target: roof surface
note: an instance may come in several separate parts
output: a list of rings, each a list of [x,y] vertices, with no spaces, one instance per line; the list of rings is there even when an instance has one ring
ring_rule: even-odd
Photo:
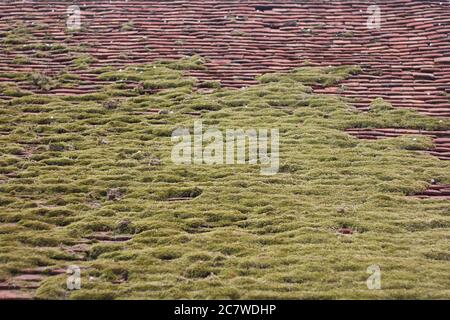
[[[85,45],[90,54],[97,58],[98,65],[119,65],[177,58],[187,55],[198,54],[206,58],[208,70],[193,74],[203,79],[220,79],[225,86],[240,87],[256,83],[254,77],[261,73],[291,69],[307,61],[315,65],[355,64],[363,67],[363,72],[336,88],[327,89],[327,92],[337,92],[354,98],[357,108],[366,109],[370,100],[380,96],[392,102],[395,107],[414,108],[426,114],[450,117],[449,95],[450,91],[450,2],[444,1],[392,0],[370,1],[214,1],[107,1],[73,1],[80,7],[82,32],[66,33],[67,1],[8,1],[0,4],[0,31],[8,30],[17,22],[43,27],[32,30],[35,40],[49,44],[65,42],[69,45]],[[29,64],[21,66],[12,63],[12,58],[17,52],[0,50],[0,71],[42,70],[47,73],[58,73],[71,62],[70,52],[55,53],[48,57],[33,59]],[[60,94],[93,91],[98,80],[91,74],[79,71],[86,83],[76,88],[54,90]],[[369,5],[379,5],[381,17],[380,28],[368,29]]]

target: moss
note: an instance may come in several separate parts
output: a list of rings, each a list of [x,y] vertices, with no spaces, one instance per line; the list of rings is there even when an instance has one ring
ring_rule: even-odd
[[[14,73],[0,72],[0,77],[3,78],[13,79],[18,80],[22,80],[26,79],[26,74],[18,73]]]
[[[196,187],[192,188],[171,188],[167,190],[163,190],[159,192],[159,197],[161,200],[165,200],[171,198],[193,198],[197,197],[202,194],[203,191],[199,188]]]
[[[125,22],[127,23],[123,23],[120,28],[122,32],[123,31],[130,31],[134,29],[134,25],[133,22]]]
[[[28,82],[32,85],[37,89],[47,91],[53,88],[55,85],[54,81],[49,77],[43,74],[39,73],[29,73],[27,77]]]
[[[48,266],[65,268],[73,263],[82,267],[82,290],[66,291],[66,275],[47,277],[37,290],[37,297],[43,299],[126,299],[267,298],[271,299],[326,298],[448,298],[447,286],[443,283],[448,267],[446,234],[449,225],[447,201],[438,199],[421,201],[407,196],[424,190],[433,182],[450,183],[449,163],[419,152],[432,147],[431,139],[421,136],[405,136],[375,141],[358,140],[345,133],[346,128],[398,128],[449,130],[449,120],[425,117],[413,111],[393,109],[378,99],[370,112],[357,112],[338,96],[314,94],[309,85],[333,85],[357,72],[358,68],[348,66],[325,68],[306,66],[290,72],[262,75],[259,84],[239,90],[220,88],[216,82],[204,84],[183,76],[183,70],[202,69],[207,63],[197,56],[174,61],[158,61],[152,64],[130,65],[120,70],[110,67],[95,69],[88,63],[85,67],[107,83],[95,92],[83,95],[20,94],[20,86],[11,82],[27,79],[25,74],[5,73],[10,82],[0,86],[2,91],[17,92],[18,97],[0,101],[0,208],[0,276],[10,277],[25,268]],[[261,176],[259,165],[202,165],[178,166],[171,162],[171,134],[176,127],[193,127],[192,110],[200,111],[204,126],[221,129],[280,128],[280,172],[274,176]],[[367,267],[373,264],[381,265],[383,291],[366,290]],[[80,78],[66,70],[51,79],[61,85],[77,84]],[[99,231],[109,235],[117,241],[94,240],[91,236]],[[353,235],[342,235],[337,231],[343,227],[355,229]],[[129,87],[137,88],[131,97]],[[153,108],[166,112],[149,112]]]
[[[258,81],[262,83],[279,82],[300,82],[307,85],[316,85],[331,86],[351,75],[357,74],[362,70],[356,66],[339,66],[337,67],[324,67],[320,68],[314,67],[304,67],[298,68],[287,74],[279,73],[268,74],[258,77]]]
[[[336,33],[336,37],[343,38],[352,38],[354,37],[354,33],[351,31],[341,31],[343,32],[338,32]]]
[[[196,83],[194,82],[196,81],[187,79],[185,80],[180,80],[176,79],[178,80],[149,80],[142,82],[143,88],[146,89],[162,89],[175,88],[188,86],[192,86]]]
[[[34,57],[41,59],[44,58],[49,58],[51,57],[51,53],[46,51],[37,50],[34,54]]]
[[[204,64],[205,64],[205,59],[198,55],[195,55],[191,56],[187,56],[179,60],[175,61],[161,61],[156,64],[161,65],[174,70],[205,70],[206,68]]]
[[[29,64],[31,62],[29,58],[25,56],[16,56],[11,62],[14,64],[18,65]]]
[[[220,81],[203,81],[205,82],[201,82],[198,86],[200,88],[204,88],[217,89],[221,87],[221,85]]]
[[[392,104],[391,104],[383,99],[384,98],[375,98],[370,104],[370,109],[372,112],[376,112],[388,110],[392,110],[393,108]]]
[[[213,271],[207,264],[203,263],[197,263],[187,268],[185,272],[185,276],[189,278],[205,278],[211,275]]]
[[[117,251],[122,249],[121,245],[117,245],[111,244],[109,245],[105,244],[101,244],[99,245],[94,245],[89,252],[89,259],[93,259],[93,260],[98,258],[103,254]]]
[[[84,70],[88,68],[89,65],[96,61],[96,59],[90,55],[88,54],[81,54],[72,59],[72,68],[80,70]]]
[[[26,44],[28,41],[29,40],[25,37],[12,34],[8,34],[3,40],[3,44],[6,45],[17,45]]]
[[[168,247],[164,248],[159,248],[154,251],[153,254],[156,258],[163,260],[173,260],[182,257],[183,253],[180,249],[170,248],[171,247],[167,248]]]
[[[0,92],[4,95],[10,97],[20,97],[29,95],[33,94],[31,92],[26,90],[22,90],[17,84],[13,83],[5,83],[0,85]]]
[[[63,98],[63,100],[68,101],[74,101],[72,102],[81,101],[102,101],[108,99],[108,95],[107,95],[103,93],[92,93],[90,94],[85,94],[74,96],[67,96]]]
[[[50,103],[55,100],[55,99],[48,96],[38,95],[29,95],[25,96],[16,98],[13,99],[8,102],[9,105],[18,105],[22,106],[31,105],[43,105],[49,103]]]
[[[56,78],[56,81],[63,86],[68,87],[66,86],[75,85],[79,85],[81,81],[81,77],[78,75],[70,73],[65,72],[59,73]]]

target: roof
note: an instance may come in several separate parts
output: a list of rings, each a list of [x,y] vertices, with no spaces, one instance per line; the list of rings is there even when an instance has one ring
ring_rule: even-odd
[[[374,1],[218,1],[214,0],[202,1],[102,1],[74,1],[80,6],[82,30],[75,33],[66,32],[67,1],[21,1],[20,6],[13,2],[0,3],[0,30],[5,31],[18,22],[41,27],[31,30],[34,40],[51,44],[64,42],[68,45],[84,44],[89,53],[98,59],[97,65],[120,65],[178,58],[186,55],[199,54],[207,59],[207,70],[192,73],[202,79],[220,79],[224,86],[239,87],[255,84],[255,75],[272,71],[289,70],[307,61],[314,65],[356,64],[362,66],[363,72],[335,88],[322,92],[337,92],[355,98],[354,105],[361,109],[366,109],[370,100],[381,96],[400,108],[414,108],[425,114],[450,117],[449,95],[450,91],[450,40],[450,3],[441,1],[393,0],[376,1],[381,13],[380,29],[367,28],[368,8]],[[0,50],[0,71],[40,70],[52,74],[63,70],[71,61],[71,52],[54,53],[49,57],[35,58],[27,65],[12,64],[12,58],[17,52]],[[85,83],[77,88],[55,90],[60,94],[94,91],[98,80],[88,71],[78,71]]]

